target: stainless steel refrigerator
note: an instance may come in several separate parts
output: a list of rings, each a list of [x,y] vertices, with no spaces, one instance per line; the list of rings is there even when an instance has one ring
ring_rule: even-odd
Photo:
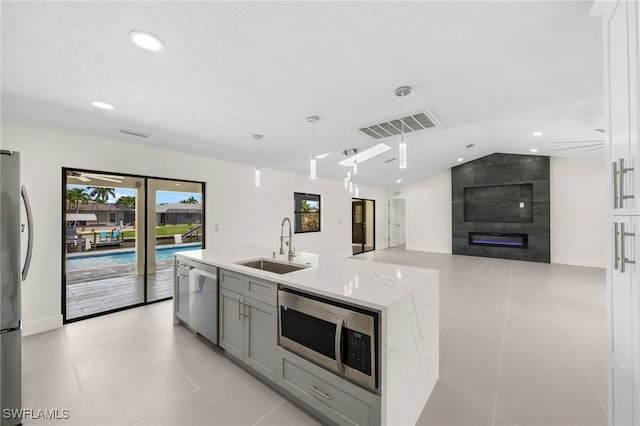
[[[1,261],[0,276],[0,377],[1,426],[14,426],[22,423],[22,353],[21,283],[26,277],[31,259],[33,230],[30,207],[26,191],[20,184],[20,156],[18,152],[0,150],[0,257]],[[29,233],[24,265],[21,265],[21,232]],[[27,223],[21,225],[21,205],[24,200]]]

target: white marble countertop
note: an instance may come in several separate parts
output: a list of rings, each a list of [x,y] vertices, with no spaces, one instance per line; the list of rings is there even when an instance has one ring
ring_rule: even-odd
[[[287,256],[276,253],[274,258],[272,249],[256,246],[235,246],[200,250],[182,251],[176,255],[225,269],[266,279],[283,285],[370,308],[382,311],[411,292],[416,287],[428,282],[438,282],[438,271],[414,267],[358,260],[354,258],[342,258],[303,252],[298,252],[291,262],[287,262]],[[279,262],[307,266],[307,268],[284,274],[279,274],[239,265],[238,262],[262,258]]]

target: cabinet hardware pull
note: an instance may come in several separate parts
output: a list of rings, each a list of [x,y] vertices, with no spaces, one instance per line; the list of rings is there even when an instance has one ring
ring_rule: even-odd
[[[331,400],[329,393],[324,393],[317,389],[317,386],[313,386],[306,384],[307,388],[311,389],[311,390],[320,395],[328,400]]]
[[[239,320],[242,320],[243,314],[242,310],[243,312],[242,306],[243,308],[243,304],[240,300],[238,303],[239,311]]]
[[[635,236],[635,233],[625,232],[625,224],[621,222],[620,227],[620,246],[621,260],[620,269],[622,273],[625,273],[625,264],[635,264],[635,260],[630,260],[626,258],[625,247],[625,236]]]
[[[342,333],[344,322],[343,318],[337,321],[336,327],[335,340],[334,344],[335,348],[335,354],[337,369],[340,374],[344,374],[344,371],[342,363],[341,345],[342,339]]]
[[[620,208],[624,208],[624,199],[632,199],[635,197],[632,195],[625,195],[624,186],[624,177],[627,172],[635,170],[633,167],[627,168],[624,167],[624,158],[620,158],[618,161],[619,165],[618,169],[619,177],[619,204]]]
[[[242,304],[244,305],[244,310],[243,308],[244,313],[244,317],[248,319],[249,315],[249,313],[250,309],[246,308],[248,307],[248,304],[246,303]]]
[[[614,224],[614,270],[618,270],[619,264],[619,259],[618,240],[619,232],[618,228],[618,224],[616,221]]]
[[[617,162],[613,161],[612,165],[613,175],[613,209],[617,209],[620,204],[619,200],[618,187],[618,169]]]

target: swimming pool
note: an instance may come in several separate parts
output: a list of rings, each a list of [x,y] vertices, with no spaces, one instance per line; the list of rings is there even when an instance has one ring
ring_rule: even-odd
[[[108,253],[102,253],[92,254],[74,257],[68,257],[66,260],[66,271],[70,272],[129,264],[135,263],[135,249]],[[174,253],[189,250],[201,249],[201,243],[195,243],[193,244],[186,244],[178,246],[164,247],[156,248],[156,260],[160,260],[171,259]]]

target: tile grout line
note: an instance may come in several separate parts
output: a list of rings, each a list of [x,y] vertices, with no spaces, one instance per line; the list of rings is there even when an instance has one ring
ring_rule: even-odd
[[[475,284],[478,279],[478,275],[475,276],[466,286],[463,293],[460,296],[450,311],[446,318],[439,326],[439,330],[442,330],[446,324],[453,315],[453,314],[469,291],[470,287]],[[439,307],[441,306],[439,301]]]
[[[253,423],[252,426],[258,425],[257,424],[268,416],[281,406],[283,403],[284,405],[285,400],[284,399],[265,414]]]
[[[506,301],[503,329],[502,333],[500,354],[497,375],[496,386],[493,411],[492,420],[491,426],[495,426],[496,418],[498,397],[500,386],[500,378],[502,370],[505,341],[507,325],[507,317],[509,309],[510,293],[513,276],[513,265],[510,265],[509,271],[510,269]]]
[[[564,324],[571,339],[571,341],[580,359],[582,366],[586,373],[588,379],[600,403],[606,418],[608,415],[607,407],[606,407],[596,386],[592,376],[587,366],[582,353],[578,344],[569,326],[565,312],[561,304],[558,300],[548,281],[547,280],[547,285],[555,303],[561,314]]]

